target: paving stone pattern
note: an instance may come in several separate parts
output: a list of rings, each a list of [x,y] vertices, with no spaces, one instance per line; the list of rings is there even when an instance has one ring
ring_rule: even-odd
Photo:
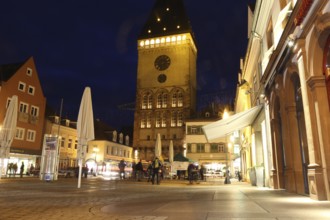
[[[77,178],[61,178],[57,181],[45,182],[35,178],[9,178],[0,180],[0,220],[123,220],[189,220],[248,219],[282,219],[330,219],[330,203],[326,201],[321,202],[312,200],[307,197],[288,193],[281,190],[270,190],[253,187],[246,183],[238,183],[233,181],[231,185],[225,185],[220,181],[189,184],[185,181],[170,180],[164,181],[159,185],[152,185],[146,181],[138,182],[127,180],[105,180],[101,178],[93,177],[82,180],[80,189],[77,188]]]

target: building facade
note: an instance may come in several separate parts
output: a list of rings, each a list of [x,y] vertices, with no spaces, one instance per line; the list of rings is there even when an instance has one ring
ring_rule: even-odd
[[[210,141],[207,140],[202,128],[202,127],[216,120],[204,119],[197,119],[193,120],[187,120],[185,125],[186,129],[185,135],[186,153],[186,157],[204,167],[206,170],[205,176],[223,176],[227,167],[235,174],[235,169],[239,169],[239,164],[236,168],[233,162],[235,159],[233,154],[233,149],[229,146],[227,141],[227,137],[221,137],[217,139]]]
[[[133,160],[133,150],[129,143],[129,136],[122,133],[117,134],[117,131],[97,119],[94,124],[95,140],[89,141],[87,145],[85,159],[82,165],[88,167],[89,171],[95,174],[106,175],[110,175],[110,172],[116,172],[112,176],[118,173],[118,162],[123,159],[127,162],[127,171],[130,171],[130,167]],[[62,119],[58,116],[49,116],[45,126],[45,135],[59,136],[59,163],[58,170],[66,170],[69,168],[78,167],[77,150],[78,140],[77,135],[76,122],[71,121],[68,119]]]
[[[265,170],[265,185],[277,189],[284,189],[290,192],[306,195],[318,200],[330,200],[330,181],[329,126],[330,122],[329,101],[329,71],[330,57],[329,53],[330,37],[330,1],[297,0],[299,1],[280,0],[282,1],[257,1],[255,7],[251,12],[252,23],[248,51],[245,58],[242,76],[245,81],[245,85],[239,88],[240,94],[240,100],[237,109],[245,103],[254,106],[258,104],[263,104],[263,111],[253,124],[249,128],[250,135],[245,136],[249,138],[250,148],[248,166],[262,166]],[[256,134],[261,129],[261,141],[255,141]],[[248,98],[243,96],[249,92]]]
[[[45,124],[45,134],[48,135],[56,136],[60,137],[59,146],[59,164],[58,169],[61,170],[66,169],[70,167],[74,167],[78,166],[77,153],[77,146],[78,142],[77,135],[76,123],[72,123],[69,119],[62,119],[58,116],[49,116]]]
[[[33,57],[31,57],[22,63],[1,65],[0,68],[0,118],[1,124],[5,116],[7,107],[11,97],[15,94],[18,98],[18,115],[16,133],[10,149],[10,154],[8,160],[5,160],[5,169],[8,164],[16,164],[19,166],[24,162],[24,173],[28,170],[31,165],[38,168],[40,159],[42,143],[43,143],[43,130],[45,114],[46,99],[44,96]],[[4,174],[8,170],[4,170]]]
[[[163,150],[163,159],[168,158],[168,152],[170,140],[173,140],[174,149],[178,152],[183,152],[185,120],[191,116],[195,111],[196,101],[196,66],[197,50],[189,20],[186,14],[182,0],[157,0],[147,21],[138,39],[138,56],[137,79],[136,104],[134,116],[134,123],[133,146],[138,152],[141,159],[149,160],[153,159],[155,146],[156,137],[158,133],[161,135]]]

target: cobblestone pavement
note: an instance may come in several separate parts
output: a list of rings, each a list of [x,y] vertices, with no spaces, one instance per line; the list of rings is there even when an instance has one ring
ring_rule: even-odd
[[[330,202],[324,202],[314,201],[306,197],[279,191],[252,187],[244,183],[233,183],[229,185],[224,185],[220,182],[210,182],[190,185],[183,181],[167,180],[158,185],[152,185],[146,182],[104,180],[100,178],[92,178],[82,179],[81,188],[77,189],[77,178],[61,178],[57,181],[47,182],[41,181],[35,178],[16,178],[14,179],[0,179],[0,220],[86,220],[186,220],[247,219],[330,219]]]

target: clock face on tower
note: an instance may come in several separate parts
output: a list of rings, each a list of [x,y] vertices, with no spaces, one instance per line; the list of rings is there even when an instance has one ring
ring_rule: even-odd
[[[170,57],[169,57],[166,55],[162,55],[158,56],[155,60],[154,65],[157,70],[161,71],[165,70],[169,67],[171,62]]]
[[[160,74],[158,77],[158,81],[159,83],[163,83],[167,80],[167,76],[164,74]]]

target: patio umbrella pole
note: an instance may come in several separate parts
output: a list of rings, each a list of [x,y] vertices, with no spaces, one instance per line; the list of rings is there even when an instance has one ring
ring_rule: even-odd
[[[82,166],[82,160],[80,157],[78,163],[79,164],[79,168],[78,183],[78,188],[82,187],[81,186],[81,180]]]

